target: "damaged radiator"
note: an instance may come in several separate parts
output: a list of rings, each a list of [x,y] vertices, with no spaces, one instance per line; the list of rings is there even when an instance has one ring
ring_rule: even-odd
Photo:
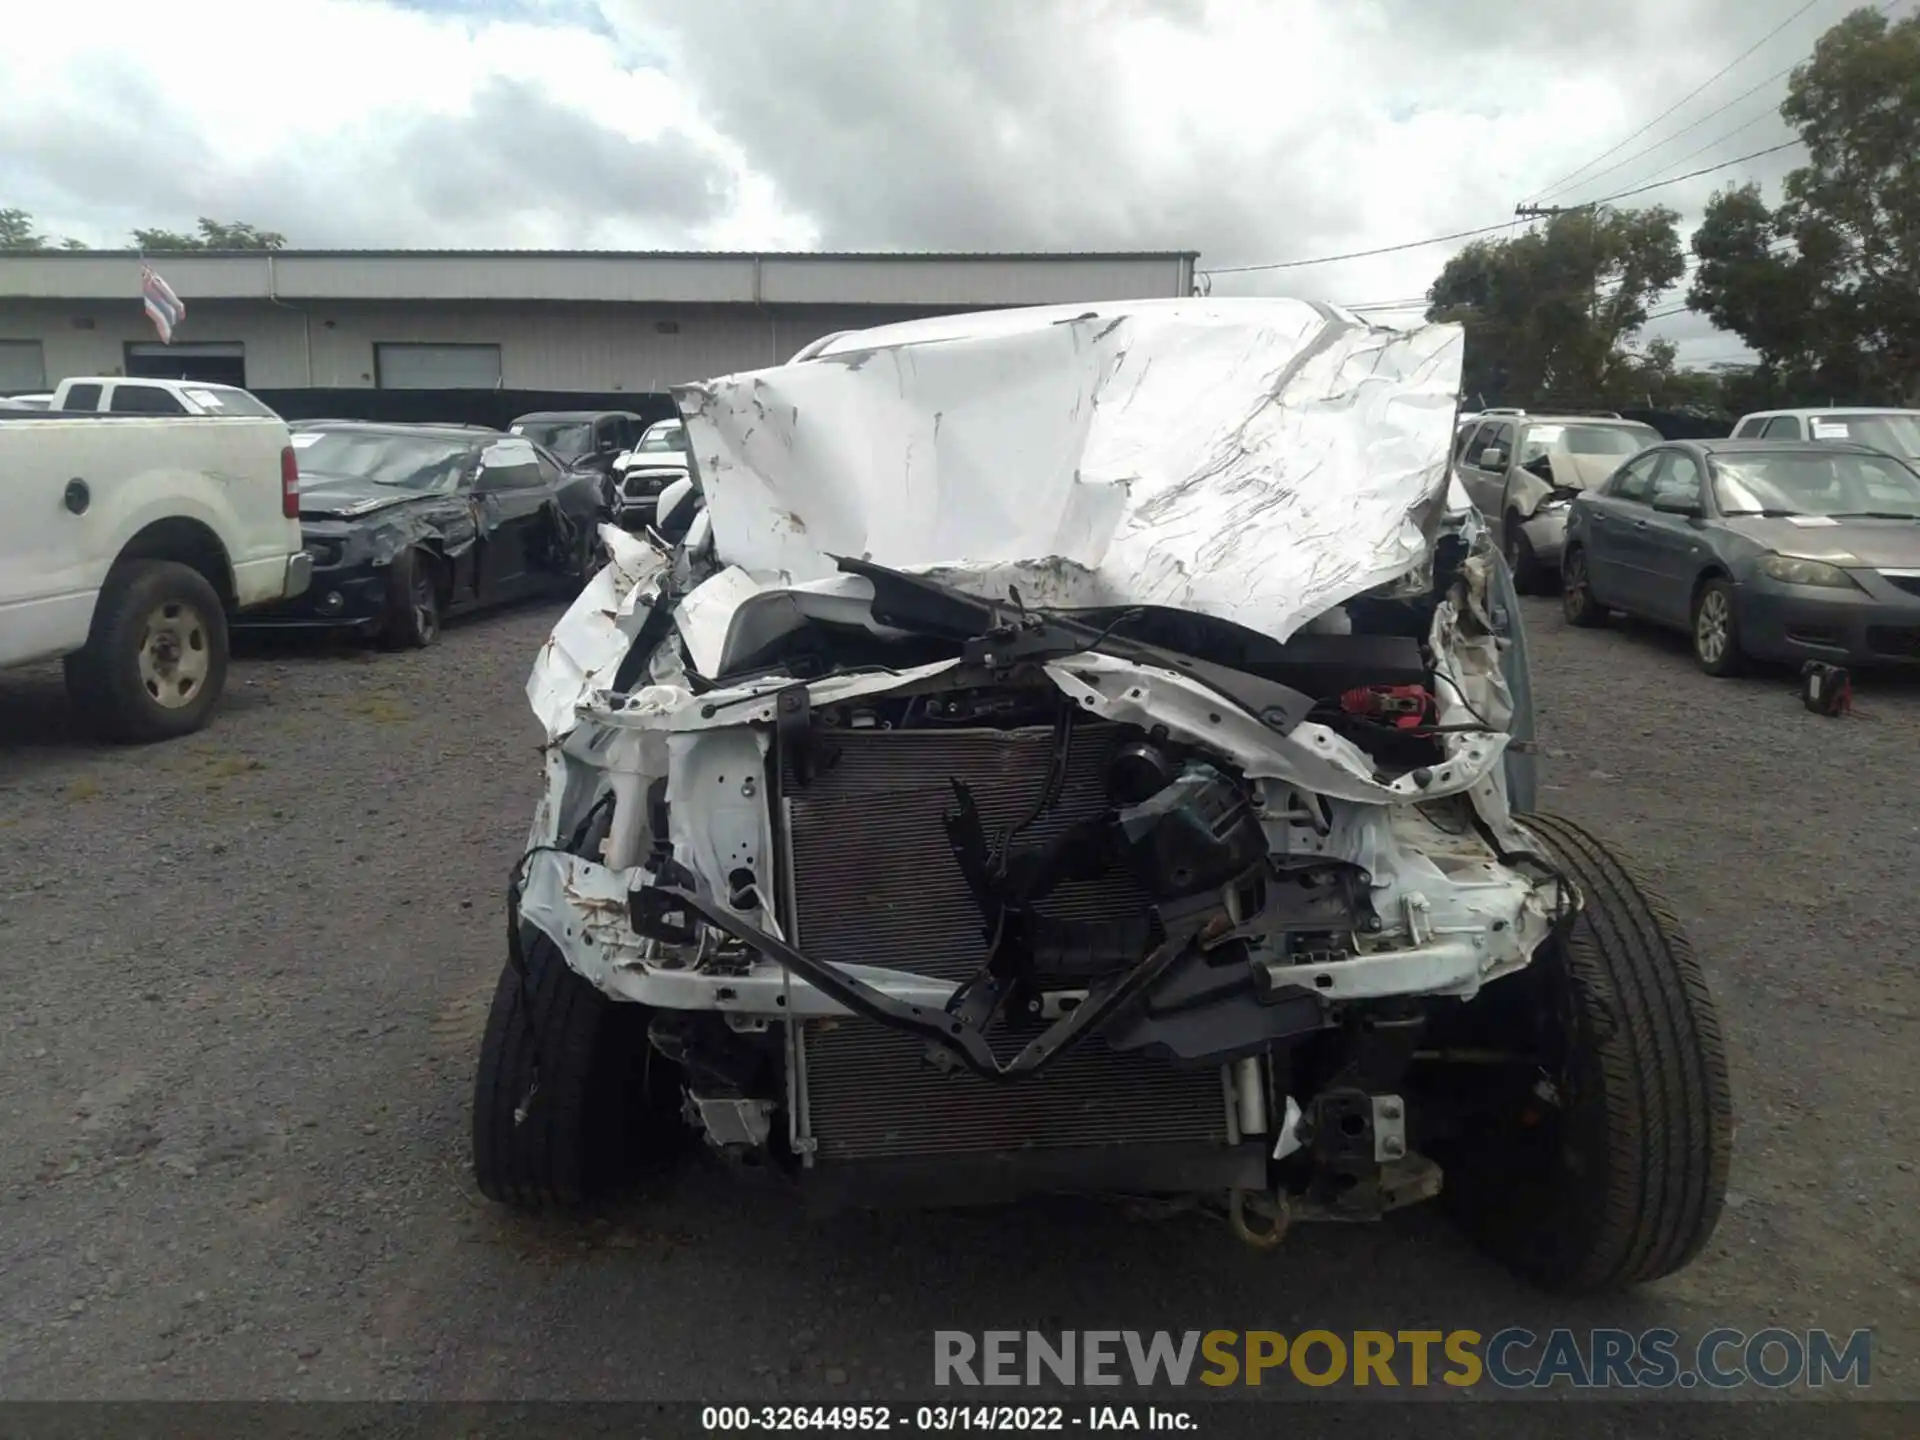
[[[1025,820],[1044,791],[1053,764],[1054,732],[1046,727],[833,731],[830,758],[804,786],[782,773],[793,927],[798,945],[821,960],[881,965],[956,981],[975,973],[988,953],[980,915],[949,850],[941,819],[954,805],[953,778],[969,785],[989,830]],[[1229,1143],[1225,1097],[1218,1069],[1179,1070],[1141,1056],[1111,1052],[1094,1037],[1031,1079],[999,1085],[964,1071],[942,1073],[926,1061],[923,1043],[863,1018],[805,1025],[796,1043],[797,1129],[823,1160],[979,1155],[1125,1145]],[[1122,731],[1091,722],[1077,727],[1057,804],[1024,834],[1039,839],[1096,815],[1106,806],[1105,771]],[[1146,900],[1128,875],[1063,885],[1039,908],[1061,919],[1097,919],[1144,908]],[[1028,1036],[1004,1029],[1001,1046],[1011,1055]]]

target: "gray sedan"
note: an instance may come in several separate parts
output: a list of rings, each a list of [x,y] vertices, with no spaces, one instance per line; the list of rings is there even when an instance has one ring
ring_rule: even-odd
[[[1599,487],[1576,496],[1569,509],[1563,563],[1564,608],[1571,624],[1597,626],[1614,610],[1689,631],[1699,665],[1711,675],[1734,675],[1748,659],[1795,662],[1810,659],[1880,665],[1920,664],[1920,474],[1886,453],[1856,444],[1729,439],[1664,443],[1634,457]]]

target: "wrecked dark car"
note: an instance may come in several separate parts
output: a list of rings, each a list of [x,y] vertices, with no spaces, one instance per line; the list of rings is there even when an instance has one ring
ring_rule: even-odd
[[[793,364],[677,389],[700,475],[661,504],[677,544],[605,531],[610,559],[540,651],[527,690],[546,735],[546,789],[509,891],[508,950],[481,1049],[473,1110],[474,1168],[485,1195],[521,1207],[569,1203],[680,1156],[685,1137],[822,1205],[971,1205],[1051,1192],[1145,1197],[1217,1214],[1249,1245],[1272,1247],[1296,1220],[1367,1220],[1436,1196],[1487,1249],[1548,1288],[1595,1291],[1649,1281],[1686,1265],[1713,1233],[1725,1193],[1732,1124],[1725,1056],[1702,970],[1680,925],[1631,864],[1573,822],[1533,812],[1531,680],[1510,574],[1447,466],[1462,355],[1458,326],[1393,330],[1305,301],[1190,299],[959,315],[834,337]]]
[[[315,629],[376,635],[394,647],[422,647],[437,640],[444,617],[561,588],[575,590],[598,569],[603,553],[597,531],[602,512],[595,475],[564,468],[554,456],[526,439],[468,427],[321,421],[289,427],[301,474],[299,503],[304,547],[313,557],[313,582],[299,599],[242,613],[231,622],[236,629]]]
[[[529,413],[515,418],[508,427],[510,434],[522,436],[545,448],[567,466],[593,471],[601,480],[603,503],[611,510],[615,504],[616,461],[639,443],[649,423],[638,413],[622,411],[557,411]]]

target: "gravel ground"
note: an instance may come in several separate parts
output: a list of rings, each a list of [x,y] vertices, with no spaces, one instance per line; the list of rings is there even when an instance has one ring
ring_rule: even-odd
[[[0,1396],[19,1397],[924,1398],[935,1328],[1368,1328],[1628,1325],[1876,1328],[1874,1392],[1920,1398],[1916,991],[1910,910],[1920,846],[1920,685],[1866,681],[1853,719],[1808,716],[1781,677],[1727,684],[1694,673],[1680,643],[1646,631],[1567,632],[1552,605],[1528,601],[1542,709],[1544,803],[1606,835],[1662,880],[1701,943],[1731,1040],[1740,1125],[1729,1209],[1709,1252],[1687,1272],[1628,1298],[1578,1304],[1541,1298],[1476,1256],[1432,1213],[1409,1211],[1378,1227],[1299,1229],[1276,1254],[1256,1256],[1204,1221],[1133,1222],[1105,1209],[1054,1205],[955,1217],[806,1218],[782,1196],[740,1187],[702,1165],[586,1220],[533,1222],[495,1212],[467,1178],[467,1092],[485,1006],[502,957],[502,893],[537,791],[536,735],[520,689],[553,607],[518,610],[453,627],[438,649],[415,654],[281,647],[239,661],[216,725],[184,743],[122,751],[75,740],[55,669],[0,674],[0,1271]]]

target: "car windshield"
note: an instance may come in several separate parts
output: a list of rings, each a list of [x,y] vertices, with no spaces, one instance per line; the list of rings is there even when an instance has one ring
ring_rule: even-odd
[[[216,415],[259,417],[274,417],[276,412],[248,392],[229,388],[219,389],[188,385],[182,387],[182,393],[205,413]]]
[[[590,422],[528,422],[513,426],[513,433],[523,436],[568,461],[580,459],[593,452],[593,428]]]
[[[1613,456],[1624,458],[1660,441],[1660,435],[1649,427],[1631,424],[1541,424],[1528,427],[1523,438],[1520,459],[1522,465],[1557,448],[1575,456]]]
[[[1715,456],[1713,463],[1714,494],[1722,512],[1728,515],[1755,514],[1832,517],[1879,516],[1920,519],[1920,475],[1896,461],[1868,455],[1791,452]]]
[[[1846,440],[1870,446],[1909,459],[1920,458],[1920,412],[1889,412],[1874,414],[1841,414],[1815,415],[1811,417],[1811,438],[1818,440]]]
[[[683,426],[675,424],[651,427],[646,433],[637,448],[639,453],[679,453],[691,451]]]
[[[351,429],[299,430],[292,436],[302,474],[350,478],[378,485],[426,492],[452,489],[471,461],[472,445],[440,437],[402,435]]]

